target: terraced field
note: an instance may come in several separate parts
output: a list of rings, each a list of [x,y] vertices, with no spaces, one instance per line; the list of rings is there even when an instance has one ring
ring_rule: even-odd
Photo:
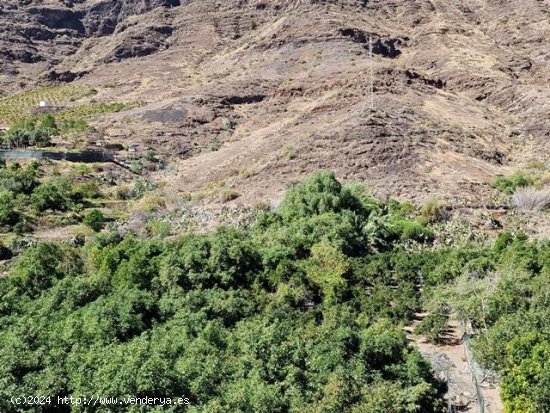
[[[139,104],[135,102],[123,103],[116,102],[114,103],[95,103],[85,104],[67,108],[56,114],[56,118],[61,120],[78,119],[87,119],[102,115],[104,114],[118,112],[136,107]]]
[[[38,107],[40,101],[51,101],[57,106],[64,106],[71,102],[97,94],[96,90],[86,85],[65,85],[61,86],[44,87],[21,93],[6,98],[0,99],[0,124],[10,124],[27,116],[32,109]]]

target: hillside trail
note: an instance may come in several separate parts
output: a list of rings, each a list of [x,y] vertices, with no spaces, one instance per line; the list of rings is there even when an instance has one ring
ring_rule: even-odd
[[[421,354],[429,361],[433,368],[437,379],[447,384],[447,391],[445,396],[450,412],[487,413],[504,413],[504,408],[500,399],[500,389],[493,378],[479,368],[472,359],[461,327],[458,322],[450,322],[446,332],[437,344],[431,343],[425,336],[412,334],[426,313],[420,313],[410,326],[405,327],[408,339],[414,342]]]

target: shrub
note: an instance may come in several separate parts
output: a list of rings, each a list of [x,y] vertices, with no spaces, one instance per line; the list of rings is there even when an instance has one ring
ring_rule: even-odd
[[[32,146],[42,147],[46,147],[51,145],[50,134],[48,131],[39,129],[32,132],[30,132],[29,139],[29,145]]]
[[[550,395],[548,388],[550,381],[550,343],[547,337],[537,332],[528,332],[512,339],[506,347],[507,357],[507,362],[506,374],[502,381],[502,398],[507,412],[524,412],[529,413],[533,412],[548,413],[550,404]]]
[[[530,161],[529,161],[526,166],[530,169],[537,169],[535,170],[545,171],[547,168],[547,163],[543,161],[534,159]]]
[[[168,237],[171,233],[171,226],[169,222],[165,220],[159,219],[155,219],[148,223],[147,227],[147,231],[149,235],[153,237],[162,239]]]
[[[11,275],[13,278],[14,284],[24,292],[34,297],[38,296],[45,290],[51,287],[56,280],[61,278],[65,275],[60,265],[59,265],[63,258],[62,250],[56,245],[51,243],[43,243],[31,248],[26,251],[17,263]]]
[[[78,214],[73,212],[74,213],[71,213],[66,216],[62,217],[60,221],[59,220],[59,225],[62,226],[74,225],[79,223],[83,220],[82,219]]]
[[[517,172],[507,177],[497,177],[493,182],[493,186],[501,191],[509,194],[513,194],[517,189],[521,187],[525,187],[529,186],[533,184],[533,179],[530,177],[520,172]]]
[[[493,246],[493,250],[498,254],[500,255],[501,254],[505,251],[508,246],[512,244],[514,240],[514,235],[513,237],[512,233],[505,231],[507,232],[502,232],[498,234],[497,238]]]
[[[91,174],[93,170],[92,166],[91,166],[87,164],[77,164],[72,168],[71,175],[71,176],[78,177],[82,177],[86,175]]]
[[[14,226],[19,220],[19,215],[14,209],[14,201],[13,193],[5,191],[0,192],[0,227],[6,228]]]
[[[7,133],[3,134],[2,138],[3,144],[9,147],[15,147],[15,148],[27,146],[29,145],[29,140],[30,140],[28,132],[21,129],[17,129],[11,128]]]
[[[10,129],[3,137],[4,144],[5,144],[11,147],[24,147],[29,145],[42,147],[51,145],[51,136],[57,134],[59,130],[58,129],[55,118],[51,115],[44,115],[46,116],[34,117],[29,117],[17,122],[12,125]]]
[[[89,126],[85,119],[81,118],[68,118],[70,119],[65,119],[61,125],[61,130],[64,132],[83,132],[89,129]]]
[[[131,192],[131,197],[136,199],[140,198],[144,196],[146,192],[152,191],[156,188],[155,184],[152,183],[143,179],[138,179],[135,183],[133,188]]]
[[[529,212],[538,212],[550,208],[550,189],[537,189],[532,187],[518,188],[513,196],[511,201],[514,208],[520,211]]]
[[[122,185],[115,188],[114,193],[115,198],[119,200],[128,200],[132,198],[133,194],[133,192],[131,188],[125,185]]]
[[[223,191],[220,196],[220,200],[223,202],[228,202],[237,199],[240,195],[236,190],[232,189],[228,189],[228,190]]]
[[[294,186],[289,190],[278,211],[281,215],[287,219],[312,216],[330,212],[339,212],[343,210],[360,211],[362,207],[358,199],[352,193],[349,189],[342,187],[341,183],[337,180],[332,172],[322,172],[314,175],[307,180]]]
[[[444,219],[445,216],[444,212],[444,208],[440,201],[436,197],[432,197],[423,205],[420,211],[420,219],[422,223],[431,223],[438,222]]]
[[[78,184],[74,186],[73,192],[78,198],[85,199],[83,198],[90,199],[95,199],[100,197],[101,193],[97,184],[93,182],[84,183]]]
[[[311,250],[311,256],[306,264],[306,272],[309,279],[321,289],[324,299],[330,302],[339,298],[346,287],[346,280],[344,276],[349,269],[349,262],[346,256],[327,242],[321,242],[313,246]]]
[[[98,232],[103,228],[105,220],[103,213],[99,209],[94,209],[89,211],[84,218],[83,223],[92,229],[93,231]]]
[[[255,171],[253,169],[247,168],[242,168],[242,169],[238,171],[239,176],[243,178],[244,179],[246,179],[255,175]]]
[[[151,213],[156,211],[167,206],[166,205],[164,198],[158,195],[154,194],[147,194],[140,200],[138,202],[136,206],[136,212]]]
[[[401,240],[425,241],[429,241],[433,239],[434,235],[430,229],[418,222],[405,220],[400,220],[395,223],[395,229],[400,235]]]
[[[415,330],[415,334],[425,335],[428,339],[432,341],[436,341],[442,336],[445,331],[447,327],[447,322],[448,318],[445,314],[438,313],[427,315],[420,323]]]
[[[41,116],[36,119],[34,130],[39,130],[43,131],[49,135],[55,135],[58,131],[58,127],[55,119],[53,115],[49,114],[47,115]]]
[[[142,171],[143,167],[143,165],[141,159],[135,159],[130,162],[130,170],[135,173],[138,174]]]
[[[34,190],[31,196],[31,201],[34,207],[40,212],[48,210],[48,209],[60,211],[66,211],[71,203],[71,198],[72,194],[70,184],[66,179],[59,178],[55,178],[43,183]]]
[[[13,227],[13,232],[19,235],[24,234],[22,233],[28,232],[32,230],[32,228],[29,224],[25,219],[20,219]]]
[[[266,212],[271,210],[271,206],[269,202],[261,199],[261,200],[256,201],[256,202],[253,207],[253,210],[259,212]]]
[[[0,189],[12,192],[15,195],[22,194],[30,194],[39,183],[37,179],[38,173],[38,163],[32,162],[23,167],[17,163],[10,164],[9,166],[2,165],[0,169]]]

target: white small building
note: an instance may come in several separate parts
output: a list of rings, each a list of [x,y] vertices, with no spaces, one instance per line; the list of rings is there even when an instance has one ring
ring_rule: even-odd
[[[48,100],[43,100],[39,102],[39,107],[42,108],[52,108],[54,107],[54,103],[52,101]]]
[[[5,132],[9,130],[10,128],[9,126],[0,124],[0,132]]]

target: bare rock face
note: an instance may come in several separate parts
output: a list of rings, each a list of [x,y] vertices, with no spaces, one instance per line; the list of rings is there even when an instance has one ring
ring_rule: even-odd
[[[255,172],[252,177],[236,182],[243,202],[274,189],[282,192],[287,184],[318,169],[333,169],[341,178],[362,180],[384,193],[423,200],[431,195],[472,200],[485,197],[491,189],[488,184],[497,173],[507,174],[531,159],[549,162],[550,104],[550,9],[548,2],[535,0],[467,0],[460,2],[425,0],[223,0],[5,0],[0,3],[0,96],[18,92],[21,79],[27,88],[50,83],[75,82],[94,86],[103,100],[143,102],[135,109],[95,120],[111,144],[138,144],[142,141],[171,159],[174,175],[171,190],[194,191],[214,180],[235,179],[231,171],[246,168]]]
[[[81,13],[70,9],[55,7],[57,8],[39,7],[30,7],[24,11],[31,20],[38,25],[43,26],[45,30],[65,30],[74,32],[75,35],[83,35],[85,30],[81,18]]]
[[[37,0],[17,1],[9,0],[0,7],[0,54],[4,61],[4,70],[9,69],[12,62],[29,63],[44,62],[57,63],[63,56],[72,54],[80,47],[84,39],[111,35],[130,17],[144,14],[158,8],[170,8],[180,6],[181,0],[139,0],[67,1],[51,4]],[[105,60],[109,61],[131,57],[143,56],[154,52],[161,48],[164,39],[171,34],[172,28],[160,25],[147,30],[140,36],[133,36],[133,46],[126,40]]]
[[[176,7],[181,5],[181,0],[118,0],[114,1],[110,0],[104,0],[95,3],[88,8],[85,8],[82,20],[87,36],[103,36],[111,34],[116,30],[119,24],[123,22],[130,16],[143,14],[160,7]]]
[[[385,38],[377,34],[368,34],[361,30],[350,28],[346,28],[344,29],[340,29],[340,32],[343,36],[351,38],[355,43],[359,43],[366,49],[370,50],[372,48],[372,53],[385,57],[394,58],[399,56],[402,52],[397,48],[405,42],[405,39],[393,38],[387,37]]]
[[[105,57],[104,61],[108,63],[136,57],[141,57],[153,54],[162,49],[167,47],[167,39],[173,34],[173,28],[169,26],[159,26],[161,25],[142,28],[137,32],[125,35],[121,39],[111,52]]]

